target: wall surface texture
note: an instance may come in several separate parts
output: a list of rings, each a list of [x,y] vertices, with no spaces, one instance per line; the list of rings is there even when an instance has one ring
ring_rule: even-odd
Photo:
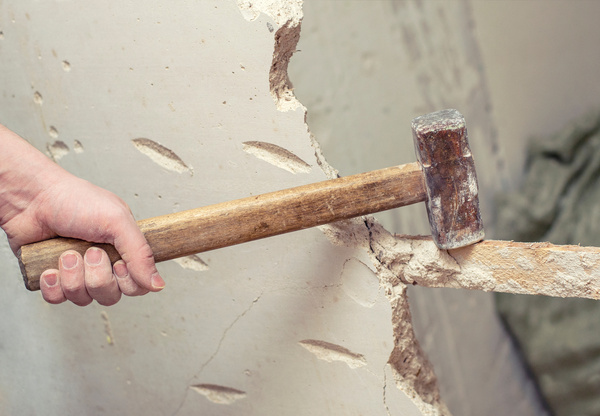
[[[465,115],[479,176],[483,215],[492,236],[494,219],[494,193],[511,188],[518,181],[518,152],[530,132],[529,119],[552,122],[565,113],[547,96],[542,104],[538,95],[505,88],[519,74],[530,84],[553,48],[533,56],[519,40],[533,22],[535,37],[546,27],[545,20],[516,20],[503,2],[438,1],[110,0],[98,4],[59,0],[0,0],[0,120],[66,169],[120,195],[140,219],[415,160],[409,122],[415,116],[453,106]],[[384,259],[434,259],[432,252],[413,253],[413,245],[389,232],[408,234],[428,233],[422,205],[201,254],[158,265],[168,287],[160,294],[125,299],[111,308],[45,305],[39,294],[25,292],[15,259],[5,241],[0,242],[4,289],[0,291],[0,414],[77,414],[167,415],[542,415],[544,413],[498,320],[489,294],[447,289],[410,288],[416,330],[413,330],[406,286]],[[520,46],[522,55],[539,57],[511,76],[500,65],[514,59],[513,46]],[[516,91],[522,92],[522,107],[536,111],[519,111],[511,102]],[[539,2],[518,2],[534,17]],[[493,24],[500,14],[514,31]],[[422,351],[416,333],[433,366]]]
[[[111,309],[94,305],[82,309],[69,304],[51,306],[23,288],[15,260],[4,242],[0,251],[4,286],[0,296],[3,313],[0,322],[0,414],[47,415],[73,414],[218,415],[444,414],[430,364],[421,356],[408,319],[393,316],[407,312],[403,286],[396,288],[379,281],[366,246],[341,238],[334,227],[309,230],[165,263],[159,266],[169,285],[161,294],[123,300]],[[288,90],[287,61],[297,46],[302,12],[299,2],[191,1],[112,1],[95,4],[70,1],[1,1],[0,5],[1,122],[27,139],[64,168],[122,196],[139,219],[326,179],[335,174],[325,163],[305,124],[305,110]],[[393,333],[396,327],[403,328],[401,344]],[[363,235],[368,235],[364,221],[357,220]]]

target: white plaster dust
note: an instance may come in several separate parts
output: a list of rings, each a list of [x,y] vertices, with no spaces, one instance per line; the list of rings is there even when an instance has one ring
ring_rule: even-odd
[[[243,17],[249,21],[254,21],[263,13],[270,17],[279,27],[288,22],[292,22],[295,26],[299,23],[303,16],[302,4],[303,0],[238,0],[237,4]]]

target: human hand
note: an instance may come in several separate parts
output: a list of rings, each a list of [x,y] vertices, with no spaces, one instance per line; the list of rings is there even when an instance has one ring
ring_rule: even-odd
[[[0,155],[0,196],[0,225],[6,233],[12,250],[16,253],[22,245],[47,239],[58,235],[100,243],[114,244],[122,259],[111,266],[107,253],[96,247],[89,248],[83,257],[75,251],[67,251],[61,255],[57,269],[46,270],[41,276],[40,287],[44,299],[50,303],[61,303],[67,300],[84,307],[95,299],[102,305],[111,305],[117,302],[122,294],[133,296],[161,290],[165,283],[156,269],[152,252],[126,203],[112,193],[74,176],[57,165],[9,130],[0,126],[0,148],[5,156]]]

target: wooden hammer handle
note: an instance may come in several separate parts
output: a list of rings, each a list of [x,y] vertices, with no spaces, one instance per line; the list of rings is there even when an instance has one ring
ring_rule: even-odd
[[[423,175],[418,162],[316,183],[162,216],[141,220],[138,224],[153,251],[155,260],[159,262],[267,237],[390,209],[426,200]],[[46,269],[57,268],[59,256],[66,250],[71,249],[83,254],[91,245],[105,249],[113,263],[119,259],[119,255],[111,245],[94,243],[68,238],[55,238],[21,247],[18,257],[26,287],[30,290],[38,290],[40,274]]]

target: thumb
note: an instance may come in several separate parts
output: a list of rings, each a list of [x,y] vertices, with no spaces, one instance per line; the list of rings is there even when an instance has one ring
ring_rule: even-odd
[[[165,283],[158,271],[156,267],[152,250],[142,233],[133,219],[127,226],[119,229],[119,233],[114,240],[114,246],[119,253],[122,259],[126,264],[129,274],[138,285],[148,290],[156,292],[161,290],[165,287]]]

